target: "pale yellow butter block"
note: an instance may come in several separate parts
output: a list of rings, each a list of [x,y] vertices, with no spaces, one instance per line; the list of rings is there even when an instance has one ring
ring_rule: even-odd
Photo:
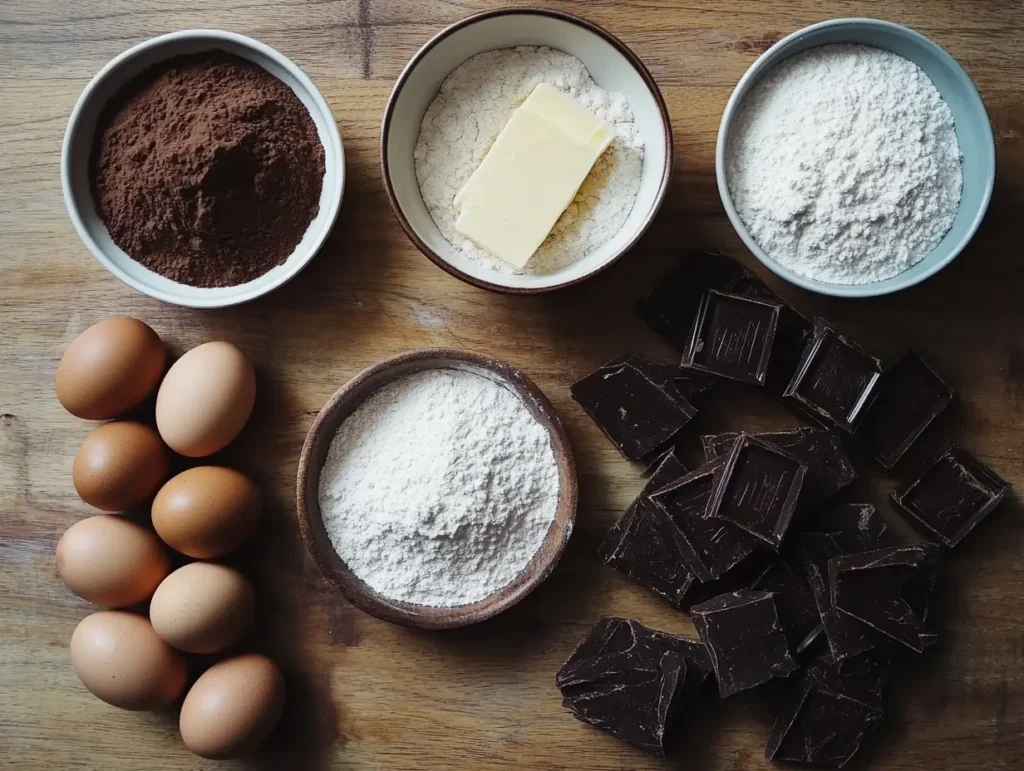
[[[461,211],[455,225],[458,231],[500,259],[520,269],[524,267],[570,203],[596,161],[614,138],[614,129],[551,85],[541,83],[514,113],[479,166],[456,196],[454,205]]]

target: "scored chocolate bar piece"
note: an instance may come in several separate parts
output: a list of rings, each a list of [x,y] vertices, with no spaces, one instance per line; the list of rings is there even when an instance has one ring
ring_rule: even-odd
[[[785,634],[779,620],[773,592],[743,590],[723,595],[691,608],[694,623],[711,656],[722,698],[758,686],[774,678],[785,678],[799,668],[790,653]]]
[[[810,417],[828,427],[835,427],[852,433],[858,425],[875,392],[882,370],[881,362],[868,354],[858,345],[841,335],[823,320],[817,319],[814,333],[803,354],[798,369],[783,395],[785,400]]]
[[[571,385],[572,396],[590,416],[627,460],[639,460],[655,451],[673,437],[697,412],[691,405],[682,404],[646,377],[629,363],[601,369]]]
[[[808,465],[798,506],[802,510],[814,509],[830,499],[857,479],[857,472],[845,449],[839,431],[809,427],[799,427],[785,431],[750,434],[755,438],[773,445],[791,454]],[[728,432],[701,436],[706,460],[711,460],[729,451],[739,433]]]
[[[656,286],[636,304],[638,314],[655,330],[682,352],[688,347],[691,339],[693,325],[705,292],[710,289],[728,291],[741,279],[750,274],[739,263],[727,256],[702,252],[693,252],[684,256],[673,270],[660,280]]]
[[[757,385],[764,385],[773,348],[778,320],[783,306],[761,300],[709,289],[702,300],[690,344],[684,352],[682,364],[686,368],[716,376]]]
[[[808,464],[774,446],[745,434],[740,434],[726,459],[725,466],[718,475],[718,481],[706,516],[722,519],[740,528],[772,548],[779,549],[794,515]]]
[[[628,354],[615,358],[601,367],[606,368],[627,363],[637,368],[650,380],[664,389],[669,395],[681,398],[692,405],[706,395],[714,386],[714,381],[708,377],[698,376],[683,369],[679,365],[655,362],[635,354]]]
[[[830,559],[828,567],[833,604],[840,611],[915,651],[922,652],[936,641],[936,635],[926,629],[929,598],[936,579],[940,547],[934,544],[914,544],[889,547],[873,551]]]
[[[949,442],[920,478],[892,494],[894,504],[948,547],[954,547],[999,505],[1010,489],[1009,484],[957,443]]]
[[[877,396],[865,414],[863,423],[858,433],[858,437],[872,457],[887,471],[895,466],[931,423],[935,421],[951,403],[954,397],[954,391],[913,351],[909,351],[882,374],[877,391]]]
[[[594,626],[558,672],[555,681],[563,696],[563,706],[571,710],[576,718],[608,732],[636,747],[662,755],[683,702],[697,693],[712,671],[710,656],[702,643],[651,630],[636,621],[605,617]]]
[[[749,534],[721,519],[706,516],[719,475],[726,465],[727,458],[721,458],[695,470],[668,487],[651,494],[651,499],[666,511],[680,533],[680,542],[689,566],[700,581],[710,581],[720,577],[754,551],[758,541]]]
[[[815,601],[805,574],[800,568],[796,570],[786,560],[776,559],[771,561],[749,585],[750,589],[774,593],[777,612],[791,650],[798,653],[810,636],[815,634],[820,623],[820,619]]]

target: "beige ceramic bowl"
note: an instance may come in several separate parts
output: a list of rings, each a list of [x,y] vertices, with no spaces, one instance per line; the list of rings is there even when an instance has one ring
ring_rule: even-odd
[[[427,42],[408,64],[395,85],[384,116],[381,140],[382,172],[389,201],[401,225],[415,245],[435,264],[462,280],[479,287],[507,293],[533,293],[547,291],[575,284],[606,268],[627,252],[649,227],[665,195],[671,175],[673,143],[668,111],[656,83],[640,59],[622,42],[600,27],[571,15],[548,10],[517,8],[482,12],[455,23]],[[413,154],[423,116],[447,75],[477,53],[522,45],[546,46],[569,53],[583,62],[598,86],[626,96],[646,145],[641,184],[633,210],[616,236],[582,260],[548,275],[513,275],[471,262],[442,236],[422,200],[416,175]]]
[[[389,622],[429,629],[460,627],[485,620],[515,605],[545,580],[560,559],[572,531],[577,507],[578,481],[571,445],[555,409],[540,389],[521,371],[507,364],[481,354],[452,349],[421,349],[391,357],[361,372],[332,396],[318,414],[308,434],[300,455],[297,483],[297,508],[300,527],[307,549],[323,574],[349,601],[368,613]],[[397,601],[379,594],[353,573],[335,551],[324,526],[318,500],[320,473],[333,439],[340,425],[372,394],[390,382],[413,373],[432,368],[464,370],[488,377],[514,392],[549,433],[560,476],[560,496],[555,518],[541,547],[528,566],[514,581],[487,598],[472,604],[448,608],[436,608]]]

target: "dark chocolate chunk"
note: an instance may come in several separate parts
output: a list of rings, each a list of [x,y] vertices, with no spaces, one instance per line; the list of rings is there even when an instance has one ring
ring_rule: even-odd
[[[817,511],[804,527],[804,531],[830,535],[844,554],[851,554],[878,549],[885,544],[887,533],[887,526],[884,519],[872,504],[864,503],[837,504]]]
[[[848,695],[866,705],[879,707],[883,705],[885,692],[893,676],[894,657],[892,646],[884,645],[869,651],[836,663],[829,652],[818,657],[808,666],[808,670]]]
[[[635,354],[628,354],[616,358],[602,366],[602,369],[628,363],[640,370],[647,378],[664,389],[670,395],[682,399],[691,404],[700,400],[714,385],[714,381],[710,378],[696,375],[683,369],[679,365],[655,362]]]
[[[751,588],[751,584],[765,571],[775,556],[766,551],[756,550],[727,571],[721,577],[705,582],[694,583],[680,608],[688,613],[695,606],[721,595]]]
[[[689,345],[692,334],[692,328],[705,292],[710,289],[728,291],[741,279],[749,274],[738,262],[726,256],[701,252],[694,252],[684,256],[676,267],[668,274],[644,297],[637,304],[636,309],[639,315],[655,330],[681,351],[685,350]]]
[[[701,303],[690,344],[684,353],[683,366],[689,369],[756,385],[764,385],[782,306],[760,300],[710,289],[705,295]]]
[[[853,692],[847,689],[842,679],[822,676],[821,671],[811,667],[793,686],[774,725],[765,750],[766,758],[771,761],[795,763],[841,768],[857,753],[864,741],[879,725],[883,717],[881,704],[867,704]]]
[[[660,755],[664,755],[665,741],[683,700],[696,692],[706,679],[711,668],[710,658],[702,643],[651,630],[635,621],[607,617],[598,622],[576,649],[556,675],[556,684],[563,696],[563,706],[573,711],[576,718],[608,732],[637,747]]]
[[[795,570],[786,560],[778,559],[769,563],[751,583],[749,588],[759,591],[774,592],[777,611],[791,650],[797,653],[804,644],[815,632],[820,623],[820,619],[815,601],[805,574],[802,570]]]
[[[775,678],[785,678],[798,669],[798,665],[791,656],[785,634],[779,620],[772,592],[742,590],[733,593],[722,595],[692,608],[691,612],[694,623],[711,656],[718,682],[720,697],[725,698],[737,692],[755,687]]]
[[[755,550],[758,541],[747,533],[720,519],[706,516],[719,473],[724,469],[727,458],[722,458],[697,469],[670,486],[651,494],[652,500],[666,511],[681,535],[681,544],[690,568],[701,581],[710,581],[720,577]]]
[[[831,558],[828,565],[830,587],[835,608],[919,653],[935,642],[935,635],[926,629],[929,597],[936,578],[940,548],[934,544],[914,544],[889,547],[859,554]]]
[[[780,547],[793,517],[807,470],[807,464],[774,446],[742,433],[736,440],[718,477],[718,482],[706,515],[722,519],[735,525],[764,543],[776,549]]]
[[[572,385],[572,395],[627,460],[638,460],[655,451],[674,436],[697,412],[691,407],[684,407],[629,363],[601,369]]]
[[[881,362],[868,354],[858,345],[841,335],[820,318],[815,324],[814,333],[806,347],[797,370],[783,395],[785,399],[813,419],[828,427],[835,427],[850,432],[855,430],[875,393],[882,369]]]
[[[840,434],[834,430],[806,427],[801,427],[785,431],[752,434],[755,438],[773,445],[797,457],[808,466],[799,503],[800,510],[810,510],[826,502],[857,479],[857,472],[845,450]],[[702,436],[705,458],[710,460],[728,451],[739,434],[727,433]]]
[[[931,423],[947,408],[954,398],[954,392],[916,353],[909,351],[882,375],[877,390],[877,396],[865,414],[858,436],[871,456],[886,470],[892,469]]]
[[[948,547],[954,547],[1003,500],[1010,488],[1009,484],[957,443],[950,442],[920,478],[892,494],[892,499],[897,506]]]
[[[859,621],[839,612],[834,605],[829,578],[829,560],[846,555],[833,536],[820,533],[810,533],[803,536],[800,543],[802,559],[825,632],[832,657],[836,662],[863,653],[879,646],[884,639],[879,633]]]

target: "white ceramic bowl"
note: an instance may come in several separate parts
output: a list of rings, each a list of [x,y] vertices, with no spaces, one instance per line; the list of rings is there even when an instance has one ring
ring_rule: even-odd
[[[755,61],[738,83],[725,109],[718,136],[716,152],[716,172],[719,192],[730,222],[747,247],[767,268],[782,278],[807,290],[827,295],[846,297],[868,297],[889,294],[917,284],[938,272],[956,258],[974,236],[986,213],[993,191],[995,175],[995,143],[990,123],[983,101],[971,79],[949,53],[920,33],[894,23],[873,19],[850,18],[831,20],[800,29],[779,41]],[[746,96],[769,70],[784,60],[814,47],[833,44],[858,44],[888,50],[917,64],[929,77],[952,112],[962,157],[963,188],[958,212],[950,229],[939,243],[918,263],[902,273],[883,281],[854,285],[828,283],[803,276],[777,262],[757,244],[735,209],[728,186],[725,157],[731,129]]]
[[[545,10],[523,8],[489,11],[470,16],[441,31],[417,52],[400,76],[394,88],[384,116],[381,139],[382,172],[388,197],[400,224],[417,247],[438,266],[466,282],[490,290],[513,293],[533,293],[547,291],[577,283],[611,265],[634,245],[652,221],[665,195],[671,175],[673,143],[668,112],[659,89],[643,63],[622,42],[598,26],[568,14]],[[447,76],[462,63],[480,52],[523,45],[544,46],[563,51],[582,61],[599,87],[625,95],[645,142],[642,181],[633,209],[617,236],[578,262],[546,275],[518,275],[501,272],[470,261],[442,236],[422,200],[415,170],[414,151],[423,116]]]
[[[122,281],[138,291],[166,302],[189,307],[205,308],[231,306],[257,298],[284,284],[302,270],[317,252],[331,231],[341,205],[345,177],[343,145],[334,116],[320,92],[300,68],[276,50],[253,39],[230,32],[214,30],[186,30],[156,37],[132,47],[109,62],[87,85],[72,112],[62,148],[61,173],[64,197],[70,217],[81,239],[101,264]],[[152,65],[177,55],[191,54],[208,50],[223,50],[256,63],[290,87],[309,111],[325,149],[325,168],[318,214],[310,224],[303,238],[285,262],[252,281],[237,286],[220,288],[197,288],[174,282],[149,270],[132,259],[113,242],[95,209],[89,177],[89,163],[98,117],[109,99],[130,80]]]

